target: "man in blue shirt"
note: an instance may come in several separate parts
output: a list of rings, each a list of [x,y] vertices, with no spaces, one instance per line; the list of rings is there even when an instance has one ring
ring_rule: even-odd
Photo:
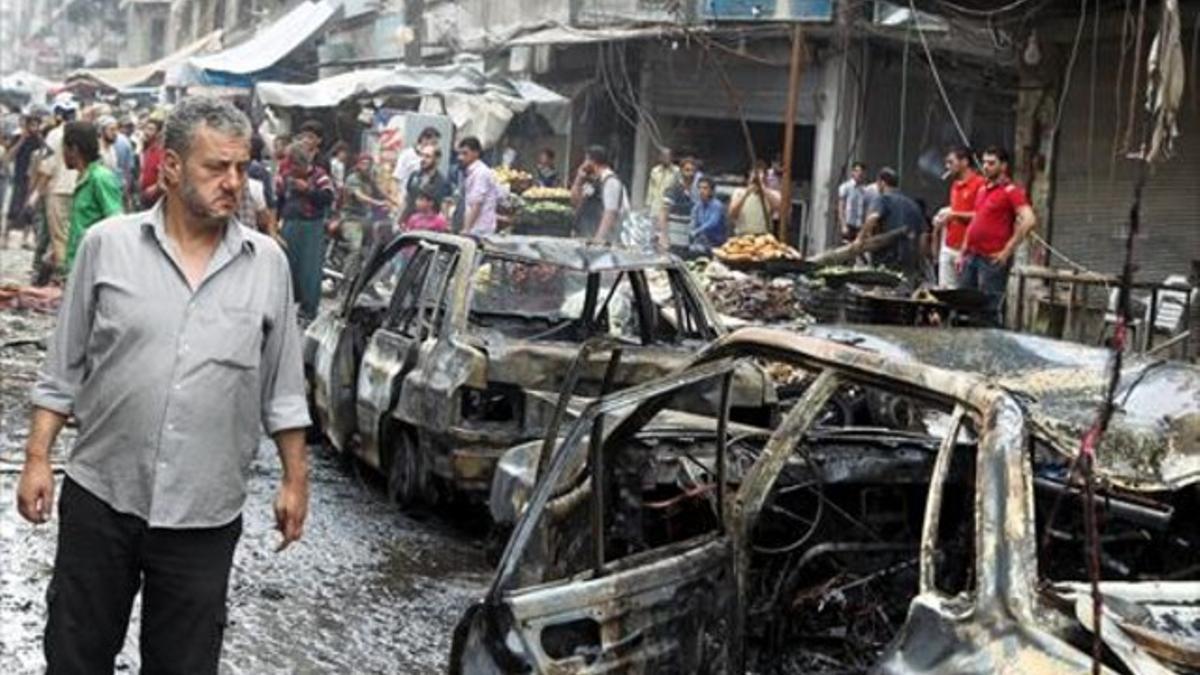
[[[714,195],[714,185],[711,179],[704,177],[698,180],[698,198],[692,208],[691,221],[691,243],[689,248],[696,253],[706,255],[710,254],[712,249],[724,243],[727,237],[726,226],[726,206]]]

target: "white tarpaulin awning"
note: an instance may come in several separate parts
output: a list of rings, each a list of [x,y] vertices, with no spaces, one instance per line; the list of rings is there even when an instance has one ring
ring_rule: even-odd
[[[487,121],[486,128],[504,127],[513,116],[532,107],[560,132],[564,131],[570,112],[570,100],[532,81],[487,76],[476,63],[461,63],[450,66],[362,70],[345,73],[305,85],[265,82],[256,84],[256,97],[265,105],[295,108],[320,108],[333,107],[357,97],[369,97],[387,94],[407,94],[421,98],[420,109],[450,115],[459,131],[472,126],[472,120]]]
[[[268,69],[294,51],[322,29],[336,12],[337,3],[330,0],[307,0],[257,33],[247,41],[217,53],[191,59],[191,65],[198,69],[238,75],[248,75]]]
[[[372,84],[387,75],[390,71],[383,69],[368,69],[348,72],[327,78],[308,84],[293,84],[274,82],[259,82],[255,88],[256,97],[265,105],[284,107],[321,108],[335,107],[344,101],[362,95],[369,95],[373,93]]]
[[[208,51],[219,46],[223,34],[223,30],[216,30],[177,51],[158,60],[141,66],[121,68],[97,68],[76,70],[67,77],[67,83],[90,80],[108,88],[120,90],[149,84],[158,77],[162,76],[175,65],[182,63],[192,56]]]

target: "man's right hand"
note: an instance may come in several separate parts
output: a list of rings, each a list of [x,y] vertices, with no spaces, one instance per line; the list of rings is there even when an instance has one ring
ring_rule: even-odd
[[[18,510],[22,517],[34,524],[41,524],[47,522],[52,514],[54,495],[54,483],[53,472],[48,458],[40,457],[27,457],[20,477],[17,494],[17,502]]]

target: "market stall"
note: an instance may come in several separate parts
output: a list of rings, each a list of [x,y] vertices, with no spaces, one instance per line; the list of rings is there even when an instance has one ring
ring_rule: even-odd
[[[805,259],[799,251],[767,234],[733,238],[713,251],[713,260],[692,261],[693,266],[719,310],[728,316],[758,324],[848,323],[902,325],[971,325],[980,322],[983,298],[977,293],[924,288],[916,281],[890,269],[862,264],[859,260],[864,249],[843,248]],[[864,250],[886,245],[886,240],[878,238]]]

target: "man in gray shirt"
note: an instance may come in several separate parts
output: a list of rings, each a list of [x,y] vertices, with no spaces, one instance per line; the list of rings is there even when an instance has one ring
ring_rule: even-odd
[[[78,420],[78,440],[70,453],[60,499],[58,550],[49,590],[45,651],[49,672],[110,672],[124,641],[133,600],[140,587],[143,595],[140,645],[143,672],[217,673],[225,618],[225,601],[233,552],[240,533],[247,474],[264,429],[275,438],[283,464],[283,481],[274,507],[283,547],[300,538],[308,509],[308,471],[304,432],[308,424],[298,330],[286,257],[273,240],[242,225],[234,218],[245,183],[251,130],[248,119],[230,104],[201,97],[184,100],[166,121],[162,176],[166,196],[150,211],[109,219],[88,230],[68,282],[49,356],[33,392],[34,412],[18,494],[18,510],[29,522],[44,523],[53,511],[54,485],[49,458],[56,436],[70,415]]]
[[[840,185],[838,189],[838,208],[837,213],[840,230],[843,240],[848,242],[853,241],[857,238],[863,224],[874,193],[868,190],[866,174],[867,168],[863,162],[855,162],[852,166],[849,179]]]
[[[880,170],[876,184],[880,193],[868,206],[864,224],[857,240],[862,243],[874,236],[892,234],[891,238],[884,247],[874,252],[871,259],[873,263],[903,273],[914,288],[918,284],[921,275],[919,249],[921,235],[925,232],[927,224],[923,211],[918,204],[899,189],[897,172],[887,167]]]

